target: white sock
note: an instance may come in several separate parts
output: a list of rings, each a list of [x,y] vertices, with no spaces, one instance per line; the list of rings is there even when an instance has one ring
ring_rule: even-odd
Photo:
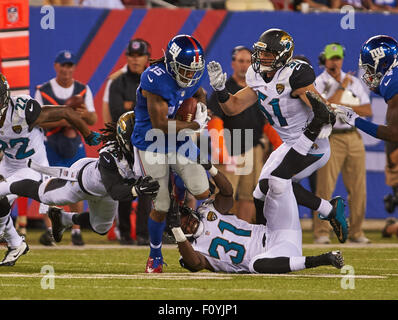
[[[81,230],[79,229],[72,229],[71,233],[72,235],[76,234],[80,234],[81,232]]]
[[[314,142],[306,137],[304,134],[302,134],[295,143],[292,147],[295,150],[302,155],[307,155]]]
[[[11,218],[9,218],[9,220],[6,225],[5,228],[4,237],[7,242],[8,247],[12,248],[12,249],[16,248],[21,245],[22,241],[22,237],[18,234],[14,226],[13,222]]]
[[[330,202],[323,199],[321,199],[321,203],[318,209],[317,210],[320,214],[322,217],[326,218],[329,214],[333,208],[333,207],[330,203]]]
[[[306,268],[305,265],[305,257],[290,257],[289,262],[289,264],[291,271],[297,271],[302,270]]]
[[[62,214],[62,224],[67,228],[72,227],[73,223],[74,224],[72,219],[73,217],[73,215],[77,214],[74,212],[67,212],[63,211]]]

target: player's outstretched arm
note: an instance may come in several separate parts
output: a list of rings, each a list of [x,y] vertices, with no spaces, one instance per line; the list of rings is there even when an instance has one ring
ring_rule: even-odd
[[[359,115],[350,108],[338,105],[334,105],[335,109],[337,113],[337,117],[348,124],[354,126],[368,134],[374,137],[385,141],[394,142],[398,142],[398,94],[388,101],[387,115],[386,115],[387,125],[378,125],[370,121],[360,118]]]
[[[230,94],[226,88],[225,85],[227,79],[227,75],[223,71],[221,66],[218,62],[212,61],[208,64],[207,68],[210,80],[210,84],[215,91],[217,96],[218,101],[223,111],[226,115],[231,116],[239,114],[252,105],[256,102],[258,98],[256,92],[249,87],[245,87],[233,95]]]

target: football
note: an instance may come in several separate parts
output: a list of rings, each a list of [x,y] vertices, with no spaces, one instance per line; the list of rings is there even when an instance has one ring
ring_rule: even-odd
[[[78,107],[84,104],[84,98],[82,96],[78,95],[75,95],[71,97],[65,102],[65,105],[73,108]]]
[[[192,122],[195,118],[196,111],[197,107],[197,99],[193,98],[189,98],[185,100],[184,100],[177,112],[175,117],[176,119],[181,121]]]

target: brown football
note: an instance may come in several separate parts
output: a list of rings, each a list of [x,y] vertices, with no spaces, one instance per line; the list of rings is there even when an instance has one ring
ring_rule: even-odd
[[[76,107],[78,107],[84,104],[84,98],[82,96],[78,95],[75,95],[71,97],[65,102],[65,105],[73,108]]]
[[[175,118],[181,121],[192,122],[195,118],[196,111],[197,107],[197,99],[193,98],[189,98],[183,101],[183,102],[177,111]]]

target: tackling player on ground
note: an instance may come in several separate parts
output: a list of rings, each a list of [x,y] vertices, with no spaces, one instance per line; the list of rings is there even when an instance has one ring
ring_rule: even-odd
[[[311,106],[306,95],[306,91],[317,92],[314,86],[315,74],[311,66],[302,60],[291,60],[294,46],[292,37],[285,31],[278,29],[269,29],[263,33],[254,45],[254,52],[252,58],[252,64],[246,74],[246,87],[232,95],[225,89],[226,76],[219,63],[213,61],[208,64],[208,71],[211,85],[215,90],[222,109],[228,116],[237,115],[259,100],[261,110],[285,143],[272,153],[263,168],[256,188],[253,193],[258,221],[262,218],[263,207],[266,195],[270,186],[266,177],[271,172],[279,178],[276,168],[290,148],[299,138],[308,121],[312,117]],[[348,233],[348,226],[344,214],[344,205],[342,197],[336,197],[329,202],[316,196],[304,188],[297,182],[310,175],[328,161],[330,154],[330,148],[328,139],[334,119],[332,119],[332,123],[326,124],[320,137],[315,140],[302,162],[296,163],[296,167],[289,178],[293,178],[293,189],[298,203],[321,213],[319,218],[330,221],[339,241],[345,243]]]

